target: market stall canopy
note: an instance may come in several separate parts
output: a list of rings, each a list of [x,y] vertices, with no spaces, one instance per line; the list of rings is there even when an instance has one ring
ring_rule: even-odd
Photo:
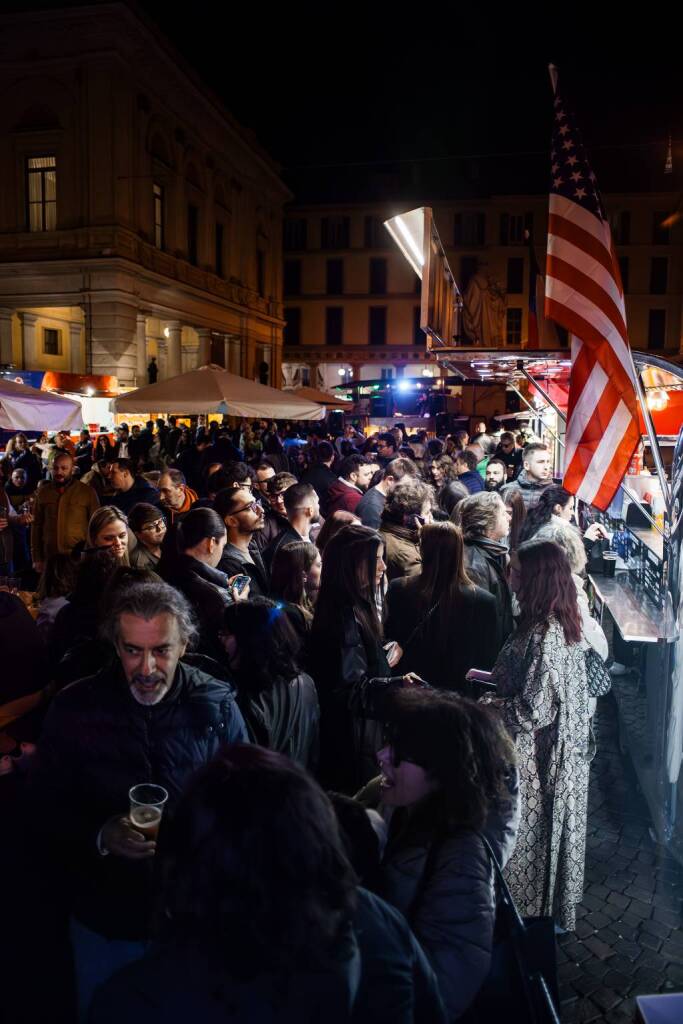
[[[110,407],[116,414],[154,412],[191,415],[218,412],[250,418],[259,417],[279,419],[312,420],[323,419],[324,411],[318,404],[295,396],[291,393],[272,388],[229,373],[219,366],[207,365],[166,380],[139,388],[113,400]]]
[[[297,388],[286,389],[287,393],[297,397],[302,400],[313,402],[327,406],[333,409],[341,409],[352,406],[353,402],[342,397],[342,396],[329,393],[307,386],[295,387]]]
[[[14,430],[79,430],[83,425],[83,415],[81,403],[47,391],[41,391],[26,385],[0,378],[0,428]]]

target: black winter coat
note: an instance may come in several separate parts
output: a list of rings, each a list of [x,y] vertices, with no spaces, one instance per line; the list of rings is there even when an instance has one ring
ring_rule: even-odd
[[[368,645],[364,643],[359,626],[351,610],[343,608],[340,612],[340,629],[332,636],[324,635],[313,628],[309,643],[309,664],[319,695],[321,711],[321,752],[320,775],[327,788],[351,794],[377,773],[376,753],[381,747],[382,732],[380,724],[365,714],[362,696],[371,678],[389,677],[391,673],[384,650],[378,638]]]
[[[170,941],[117,973],[96,992],[89,1019],[90,1024],[183,1024],[193,1021],[211,1024],[316,1024],[323,1020],[328,1024],[445,1024],[446,1018],[435,977],[424,953],[400,914],[372,893],[360,888],[353,926],[361,964],[346,963],[341,958],[336,969],[325,974],[299,972],[288,979],[276,979],[268,975],[258,975],[252,981],[240,982],[217,970],[197,950]]]
[[[500,650],[503,644],[512,631],[514,626],[511,593],[507,578],[507,563],[508,553],[506,547],[482,537],[482,538],[465,539],[464,550],[465,569],[470,579],[479,587],[487,591],[495,598],[499,633],[497,638],[496,651]]]
[[[402,675],[408,672],[415,672],[433,686],[463,692],[467,689],[465,675],[471,668],[492,669],[499,651],[499,633],[496,602],[493,596],[477,586],[462,588],[460,602],[446,631],[440,625],[439,606],[430,614],[430,605],[423,600],[419,589],[421,577],[414,576],[397,579],[390,583],[387,595],[388,617],[385,626],[385,635],[400,644],[405,652],[396,670]]]
[[[257,545],[252,541],[249,546],[249,552],[253,562],[248,562],[243,560],[230,544],[226,544],[218,569],[229,578],[238,574],[244,574],[249,576],[251,581],[249,597],[261,596],[268,597],[270,589],[270,579],[269,574]]]
[[[238,687],[237,701],[244,718],[251,741],[266,748],[282,753],[312,771],[316,768],[319,754],[319,727],[320,711],[315,685],[311,677],[304,673],[300,673],[289,682],[279,679],[273,680],[269,689],[255,695]]]
[[[212,657],[222,657],[223,650],[218,639],[218,633],[222,625],[224,609],[233,602],[228,589],[228,578],[225,574],[186,554],[178,554],[168,557],[163,554],[157,570],[163,579],[184,594],[193,608],[198,618],[200,634],[198,650]]]
[[[189,775],[210,760],[223,742],[247,741],[247,731],[230,686],[179,662],[171,690],[156,706],[142,706],[133,698],[118,662],[116,666],[73,684],[56,696],[47,716],[29,777],[28,794],[33,825],[50,864],[58,864],[61,884],[70,883],[70,909],[84,925],[109,938],[141,939],[147,934],[154,895],[153,868],[149,861],[130,861],[113,855],[101,856],[96,839],[104,823],[114,815],[128,813],[128,790],[137,783],[152,782],[168,789],[170,813]]]

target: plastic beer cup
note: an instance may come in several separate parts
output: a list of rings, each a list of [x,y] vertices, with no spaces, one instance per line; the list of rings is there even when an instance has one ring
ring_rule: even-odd
[[[165,803],[168,798],[168,793],[163,787],[152,784],[138,784],[129,790],[130,807],[129,816],[131,823],[147,840],[156,841]]]

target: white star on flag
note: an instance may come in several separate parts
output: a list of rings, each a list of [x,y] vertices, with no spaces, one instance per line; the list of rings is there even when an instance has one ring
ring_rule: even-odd
[[[579,188],[575,191],[574,195],[579,199],[583,199],[584,198],[586,194],[586,190],[581,188]]]

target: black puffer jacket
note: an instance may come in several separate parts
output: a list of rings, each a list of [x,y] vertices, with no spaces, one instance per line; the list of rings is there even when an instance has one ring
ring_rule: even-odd
[[[413,807],[396,809],[391,817],[388,842],[383,855],[378,891],[383,898],[403,913],[427,955],[436,974],[449,1021],[457,1020],[471,1004],[489,972],[495,919],[495,892],[493,868],[480,834],[469,829],[453,827],[445,828],[434,824],[440,817],[436,794]],[[508,792],[494,805],[482,830],[503,866],[514,848],[521,813],[517,771],[511,767],[508,776]],[[381,809],[379,780],[373,780],[358,797],[365,805]]]
[[[36,836],[51,863],[59,862],[62,883],[71,882],[71,910],[86,926],[110,938],[137,939],[146,935],[153,898],[152,867],[149,861],[129,861],[113,855],[103,856],[97,850],[97,836],[109,817],[128,813],[128,791],[134,784],[150,782],[162,785],[169,791],[169,813],[190,773],[211,759],[223,742],[248,741],[245,725],[230,686],[180,662],[170,692],[155,706],[142,706],[132,697],[118,661],[115,666],[69,686],[55,698],[46,719],[29,779],[29,797]]]

